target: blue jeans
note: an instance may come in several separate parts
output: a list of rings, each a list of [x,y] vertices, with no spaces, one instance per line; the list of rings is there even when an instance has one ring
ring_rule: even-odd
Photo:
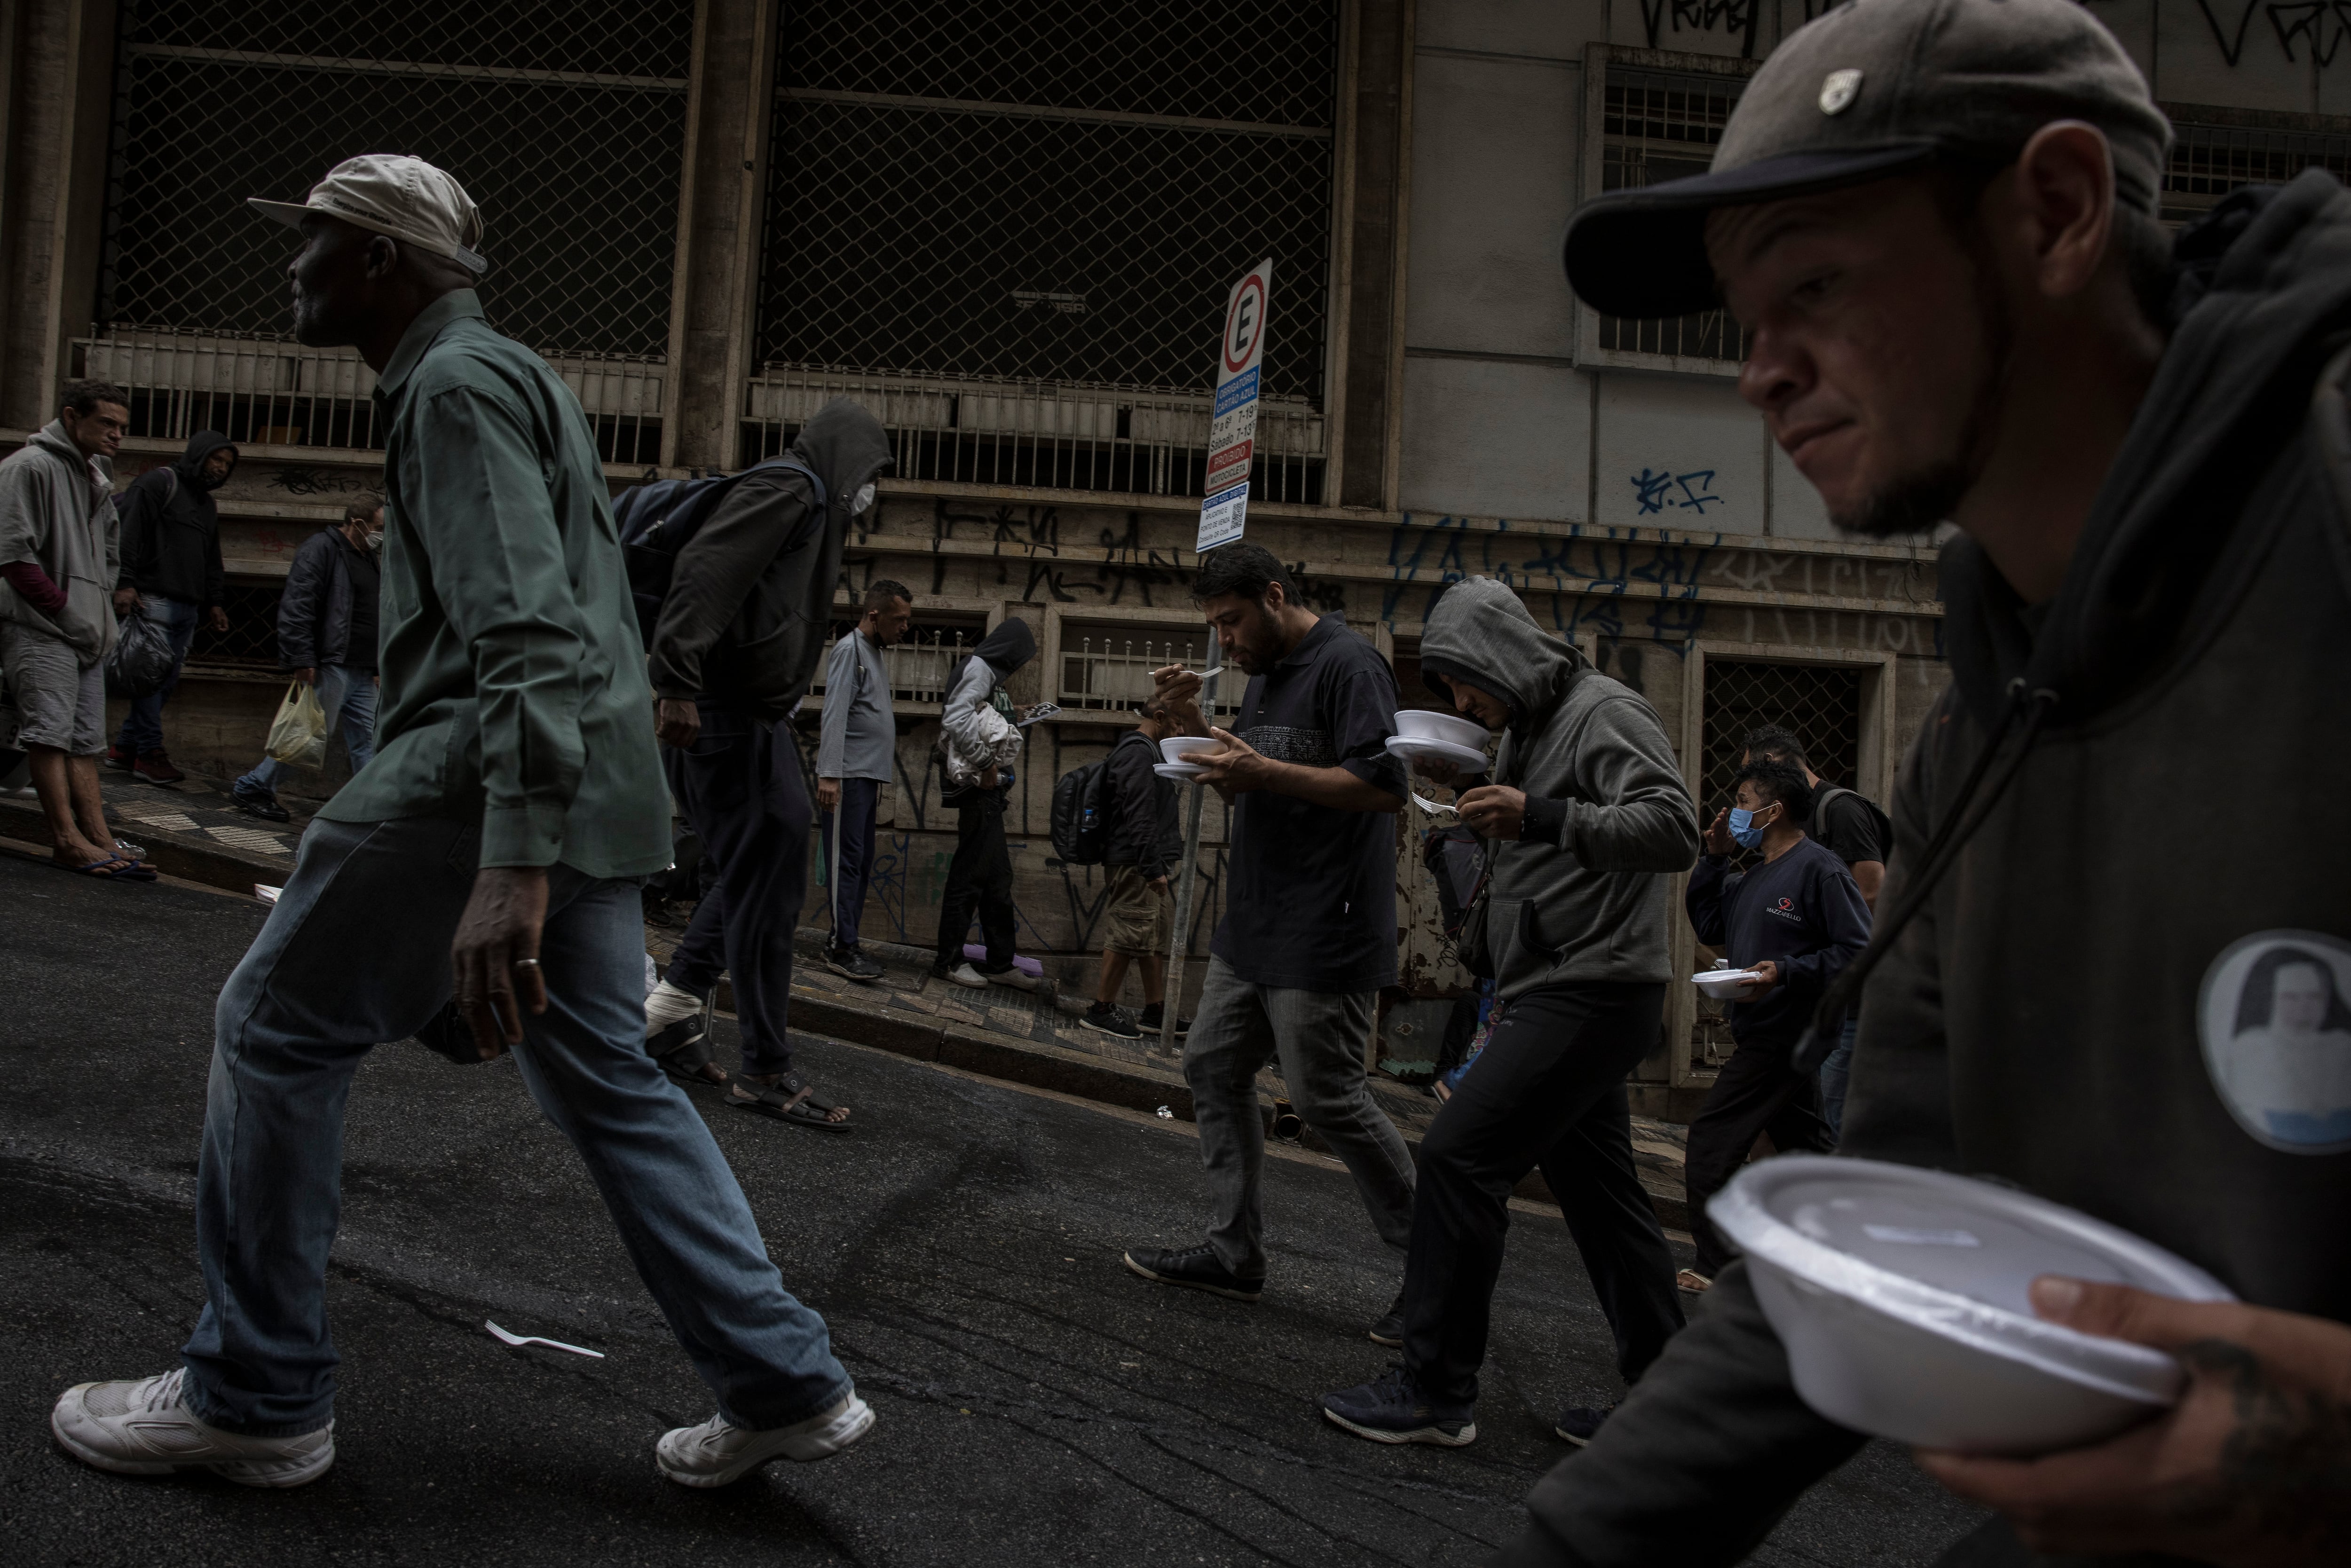
[[[167,632],[175,657],[169,675],[155,691],[130,700],[129,708],[118,736],[117,747],[133,757],[162,749],[162,711],[166,699],[175,691],[200,614],[195,604],[155,595],[141,594],[140,613],[161,625]]]
[[[339,1218],[343,1108],[359,1060],[379,1041],[400,1040],[428,1022],[453,992],[450,945],[475,877],[480,833],[475,825],[423,818],[360,824],[316,821],[304,835],[297,867],[264,928],[221,992],[199,1167],[197,1228],[206,1305],[183,1353],[190,1403],[205,1421],[248,1435],[286,1436],[319,1429],[331,1419],[338,1359],[326,1323],[323,1279]],[[579,1151],[644,1283],[728,1420],[758,1430],[800,1421],[836,1402],[851,1386],[820,1317],[786,1291],[736,1179],[696,1109],[643,1051],[642,896],[633,881],[599,881],[562,865],[551,867],[540,955],[549,1009],[529,1018],[515,1054],[524,1084],[549,1120]]]
[[[839,952],[858,947],[862,908],[874,861],[879,781],[861,777],[840,779],[839,808],[827,818],[827,881],[831,914],[831,946]]]
[[[340,723],[354,775],[371,760],[378,688],[374,673],[339,665],[322,665],[317,669],[316,692],[330,731]],[[255,768],[235,781],[235,789],[242,791],[273,794],[287,765],[266,756]]]
[[[1823,1117],[1829,1126],[1832,1136],[1841,1139],[1842,1114],[1849,1082],[1851,1061],[1857,1035],[1857,1018],[1848,1017],[1843,1027],[1839,1044],[1823,1062],[1820,1070]]]

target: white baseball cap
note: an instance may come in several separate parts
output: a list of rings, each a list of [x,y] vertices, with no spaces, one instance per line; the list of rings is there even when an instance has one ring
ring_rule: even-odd
[[[413,156],[380,153],[353,156],[334,167],[300,204],[248,197],[248,206],[287,226],[297,226],[307,213],[320,213],[416,246],[460,264],[479,277],[488,272],[488,261],[474,249],[482,242],[483,225],[478,209],[455,178],[437,167]]]

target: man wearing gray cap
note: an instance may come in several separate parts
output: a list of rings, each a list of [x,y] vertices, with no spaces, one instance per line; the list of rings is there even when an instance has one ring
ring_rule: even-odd
[[[1855,995],[1863,1001],[1844,1145],[1847,1154],[2003,1179],[2139,1234],[2222,1280],[2243,1303],[2189,1304],[2115,1284],[2040,1277],[2029,1310],[2068,1329],[2157,1346],[2186,1365],[2181,1400],[2115,1439],[2028,1458],[1921,1453],[1928,1472],[1999,1514],[1943,1560],[1970,1565],[2082,1561],[2351,1562],[2351,1120],[2325,1091],[2351,1038],[2316,1021],[2351,980],[2339,822],[2351,747],[2342,700],[2351,670],[2351,196],[2325,172],[2231,197],[2169,246],[2155,215],[2169,133],[2134,67],[2088,9],[2066,0],[1855,0],[1792,35],[1750,82],[1705,176],[1604,196],[1578,212],[1564,242],[1569,281],[1591,307],[1621,317],[1668,317],[1726,304],[1750,337],[1740,387],[1843,528],[1876,536],[1954,522],[1940,570],[1953,681],[1908,753],[1896,790],[1895,847],[1870,947],[1823,996],[1796,1064],[1813,1066]],[[1505,1565],[1722,1564],[1744,1559],[1799,1494],[1863,1443],[1803,1404],[1786,1352],[1739,1262],[1591,1445],[1540,1483]],[[2292,1011],[2308,1059],[2294,1106],[2242,1092],[2234,1061]],[[2267,977],[2290,964],[2303,978],[2292,1002]],[[2225,773],[2203,761],[2225,736]]]
[[[685,1486],[723,1486],[773,1458],[819,1459],[858,1440],[874,1419],[830,1350],[824,1322],[784,1290],[734,1176],[695,1110],[642,1048],[643,943],[638,878],[669,863],[668,812],[652,732],[653,703],[601,466],[580,406],[541,360],[487,328],[473,284],[485,271],[479,215],[455,179],[414,158],[370,154],[339,164],[302,204],[254,203],[303,235],[292,269],[296,336],[308,346],[355,345],[373,371],[385,432],[386,538],[381,592],[381,700],[375,759],[319,813],[263,931],[221,993],[198,1178],[198,1239],[207,1301],[177,1369],[146,1380],[78,1385],[57,1401],[51,1429],[68,1452],[99,1468],[138,1475],[199,1468],[247,1486],[299,1486],[330,1467],[336,1364],[322,1293],[337,1218],[342,1111],[355,1066],[373,1043],[415,1034],[454,993],[485,1061],[512,1047],[526,1087],[586,1162],[643,1279],[718,1403],[719,1416],[659,1440],[657,1469]]]

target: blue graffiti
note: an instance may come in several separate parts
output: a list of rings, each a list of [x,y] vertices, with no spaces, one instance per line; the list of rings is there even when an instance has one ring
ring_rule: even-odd
[[[1728,499],[1712,492],[1716,470],[1699,470],[1677,473],[1653,471],[1645,465],[1640,474],[1630,477],[1640,515],[1659,514],[1669,508],[1687,509],[1704,515],[1706,505],[1723,503]]]

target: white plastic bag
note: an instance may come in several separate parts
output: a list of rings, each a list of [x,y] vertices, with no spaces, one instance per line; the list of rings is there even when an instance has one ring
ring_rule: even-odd
[[[275,716],[268,734],[266,748],[269,758],[283,764],[316,768],[323,767],[329,740],[327,719],[313,685],[293,681]]]

